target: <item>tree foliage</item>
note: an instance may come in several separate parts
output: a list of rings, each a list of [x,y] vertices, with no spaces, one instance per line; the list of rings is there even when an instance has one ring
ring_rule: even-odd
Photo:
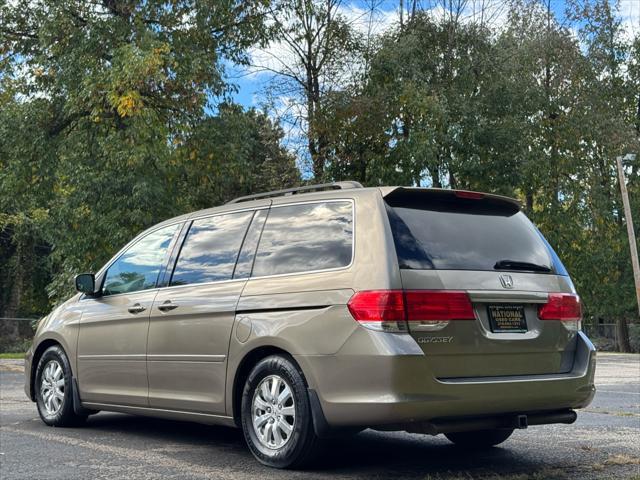
[[[217,102],[232,88],[224,79],[224,62],[244,62],[246,48],[261,39],[264,2],[222,0],[200,1],[112,1],[90,2],[66,1],[16,1],[0,6],[1,61],[0,154],[0,219],[3,283],[0,313],[6,316],[28,315],[46,310],[41,294],[44,282],[53,303],[68,294],[75,272],[98,269],[116,250],[138,232],[166,217],[224,201],[241,192],[295,183],[300,179],[293,158],[279,145],[283,133],[262,114]]]
[[[304,173],[318,181],[353,179],[368,185],[396,184],[472,189],[516,196],[563,259],[584,299],[588,319],[621,319],[637,317],[624,218],[614,158],[627,154],[625,168],[633,213],[640,211],[640,35],[632,39],[609,0],[567,0],[565,13],[553,9],[547,0],[510,0],[502,24],[491,24],[489,14],[467,15],[468,1],[440,2],[441,8],[429,10],[420,2],[401,2],[401,21],[377,36],[356,26],[339,0],[78,1],[13,0],[0,6],[0,279],[0,314],[23,315],[39,312],[67,294],[73,273],[97,269],[115,250],[143,228],[175,214],[219,204],[234,196],[299,184],[298,166],[311,159]],[[264,113],[243,109],[228,100],[234,87],[225,78],[225,65],[251,63],[254,74],[269,72],[268,90],[288,102],[296,114],[290,119],[304,140],[306,151],[295,156],[282,146],[283,127]]]
[[[325,97],[327,131],[331,131],[326,169],[333,178],[355,179],[369,185],[401,184],[470,189],[506,194],[521,199],[527,212],[558,251],[573,276],[591,318],[613,319],[638,316],[615,162],[615,156],[639,152],[640,91],[638,81],[638,38],[629,43],[611,5],[605,0],[574,1],[568,4],[569,25],[561,23],[548,5],[536,1],[516,0],[511,4],[505,26],[494,29],[475,21],[462,21],[455,14],[435,18],[431,12],[419,12],[384,36],[361,86]],[[639,157],[625,166],[635,213],[639,211]]]
[[[288,123],[293,129],[303,131],[305,150],[301,153],[304,164],[317,180],[322,181],[329,147],[329,132],[323,122],[326,97],[339,90],[354,74],[353,70],[359,62],[358,56],[361,52],[360,35],[351,26],[341,12],[343,0],[273,0],[266,16],[266,27],[271,34],[271,42],[254,57],[254,70],[272,75],[273,80],[267,88],[270,97],[277,97],[276,102],[285,98],[297,104],[295,109],[284,108],[284,113],[280,115],[282,121]]]

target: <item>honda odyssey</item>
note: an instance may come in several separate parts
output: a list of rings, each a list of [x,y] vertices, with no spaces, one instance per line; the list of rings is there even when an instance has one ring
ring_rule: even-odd
[[[138,235],[96,273],[76,276],[77,294],[40,320],[33,344],[26,356],[25,389],[46,425],[74,426],[101,410],[240,427],[253,456],[266,465],[283,468],[299,467],[311,460],[321,438],[368,428],[445,436],[456,444],[476,448],[498,445],[516,430],[536,425],[575,422],[575,409],[586,407],[594,396],[595,348],[581,330],[581,302],[563,265],[546,240],[511,198],[469,191],[396,187],[364,188],[352,181],[271,192],[239,198],[222,206],[169,219]]]

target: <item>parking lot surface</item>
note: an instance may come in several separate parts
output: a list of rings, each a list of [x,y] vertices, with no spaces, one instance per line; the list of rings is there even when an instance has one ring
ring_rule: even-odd
[[[23,387],[22,361],[0,359],[0,476],[2,480],[25,479],[128,479],[300,479],[305,478],[348,479],[374,479],[379,478],[524,480],[531,479],[640,479],[640,355],[599,354],[596,380],[598,391],[592,405],[581,411],[575,424],[532,427],[515,433],[504,445],[481,452],[464,451],[454,446],[441,436],[435,437],[402,433],[382,433],[368,430],[352,437],[330,441],[317,468],[306,471],[279,471],[266,468],[257,463],[246,448],[240,430],[110,413],[101,413],[91,417],[83,428],[61,429],[47,427],[38,418],[35,405],[24,396]]]

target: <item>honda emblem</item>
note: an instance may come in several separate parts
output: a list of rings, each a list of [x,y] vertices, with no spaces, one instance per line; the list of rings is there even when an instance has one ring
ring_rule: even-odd
[[[501,275],[500,277],[500,281],[502,285],[505,289],[511,289],[514,287],[514,283],[512,277],[509,275]]]

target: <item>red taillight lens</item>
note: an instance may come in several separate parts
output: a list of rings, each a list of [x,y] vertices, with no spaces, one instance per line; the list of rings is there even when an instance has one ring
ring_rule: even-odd
[[[440,291],[418,290],[410,290],[405,292],[407,315],[407,321],[438,321],[461,320],[472,320],[475,318],[473,308],[467,293],[462,291]]]
[[[475,318],[472,305],[467,294],[462,291],[412,290],[405,291],[399,290],[358,291],[348,302],[348,308],[353,318],[368,328],[385,331],[407,331],[406,321],[427,323],[435,321],[441,329],[449,320],[471,320]]]
[[[376,290],[374,291],[362,291],[355,294],[348,302],[348,308],[354,319],[360,322],[393,321],[405,321],[405,312],[403,291],[399,290]]]
[[[462,190],[462,191],[457,190],[453,192],[458,198],[462,198],[469,199],[479,200],[484,198],[484,194],[477,192],[470,191],[466,191]]]
[[[542,320],[579,321],[580,321],[582,317],[581,303],[578,296],[574,294],[558,293],[550,293],[546,304],[540,306],[538,310],[538,317]]]

